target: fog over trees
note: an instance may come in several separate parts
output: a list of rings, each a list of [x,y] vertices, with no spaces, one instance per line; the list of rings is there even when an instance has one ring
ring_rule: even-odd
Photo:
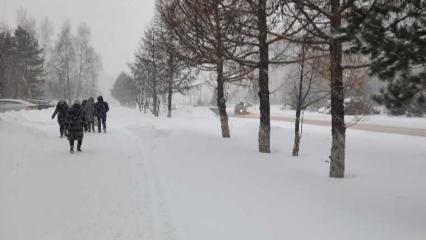
[[[100,56],[95,50],[90,41],[91,36],[90,27],[84,23],[80,24],[74,32],[70,23],[66,22],[62,25],[58,34],[54,37],[54,24],[46,17],[39,24],[28,13],[26,9],[20,8],[17,13],[17,28],[12,30],[6,25],[1,29],[0,38],[1,57],[0,72],[0,97],[5,98],[36,99],[56,99],[63,98],[70,102],[74,99],[87,98],[98,94],[98,82],[99,74],[102,68],[102,62]]]

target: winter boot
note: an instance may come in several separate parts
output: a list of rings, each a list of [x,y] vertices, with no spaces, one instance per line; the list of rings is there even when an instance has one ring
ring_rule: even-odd
[[[79,141],[78,139],[77,147],[77,151],[79,152],[83,151],[81,149],[82,142],[82,139],[80,139]]]

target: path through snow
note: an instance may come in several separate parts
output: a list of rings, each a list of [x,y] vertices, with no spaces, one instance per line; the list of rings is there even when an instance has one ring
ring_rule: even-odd
[[[82,154],[69,154],[66,139],[60,139],[56,122],[49,119],[52,110],[4,113],[0,117],[0,239],[11,240],[242,240],[323,240],[357,240],[361,239],[384,240],[426,240],[426,141],[420,137],[349,130],[347,138],[347,179],[328,179],[328,157],[330,149],[330,131],[328,127],[305,125],[300,158],[291,157],[294,124],[276,121],[272,122],[272,154],[260,154],[256,151],[258,120],[231,118],[230,123],[232,139],[220,138],[219,121],[209,109],[184,107],[175,112],[173,120],[162,117],[158,119],[126,108],[112,107],[109,119],[109,132],[105,134],[85,134]]]
[[[87,133],[84,138],[83,153],[69,154],[67,140],[59,138],[56,122],[49,119],[49,112],[41,111],[30,114],[23,112],[9,113],[5,121],[0,121],[0,151],[2,160],[0,164],[1,173],[0,177],[0,239],[16,240],[21,239],[47,240],[68,239],[84,240],[105,239],[117,240],[122,239],[175,239],[171,223],[168,218],[157,179],[152,173],[152,165],[149,158],[144,157],[144,141],[149,141],[126,130],[133,121],[127,118],[120,119],[120,111],[111,114],[110,128],[108,134]]]

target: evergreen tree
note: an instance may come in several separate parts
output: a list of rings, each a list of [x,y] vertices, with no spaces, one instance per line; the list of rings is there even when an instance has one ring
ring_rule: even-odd
[[[135,81],[129,76],[125,73],[121,73],[118,77],[112,89],[111,88],[111,93],[114,98],[119,101],[120,104],[126,106],[133,107],[136,105],[137,87]]]
[[[421,116],[426,112],[425,95],[426,97],[426,0],[407,0],[405,1],[381,1],[372,8],[367,10],[355,9],[351,17],[354,23],[364,21],[362,28],[355,37],[353,47],[351,51],[363,53],[370,56],[371,62],[371,73],[389,84],[381,90],[381,94],[376,96],[376,100],[384,105],[389,109],[391,114],[398,115],[406,114],[410,115]],[[349,35],[354,29],[348,28]]]
[[[19,26],[14,33],[17,45],[17,52],[19,61],[19,65],[16,67],[19,67],[22,75],[19,79],[22,79],[22,85],[25,86],[26,94],[26,98],[40,98],[43,94],[42,90],[43,78],[43,72],[44,74],[43,65],[44,61],[42,57],[42,49],[39,47],[37,39],[31,34]]]
[[[4,98],[6,97],[10,97],[9,94],[8,90],[10,85],[10,79],[8,76],[9,69],[12,57],[15,55],[16,49],[16,45],[15,38],[8,32],[4,32],[0,33],[0,97]]]
[[[41,55],[42,49],[39,48],[38,43],[34,36],[19,26],[12,34],[8,32],[0,33],[0,96],[8,98],[38,98],[42,96],[43,74],[43,65],[44,61]]]

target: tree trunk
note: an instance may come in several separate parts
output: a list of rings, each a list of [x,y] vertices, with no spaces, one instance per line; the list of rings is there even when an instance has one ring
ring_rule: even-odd
[[[297,100],[296,118],[295,121],[295,135],[293,151],[292,155],[294,156],[298,156],[299,154],[301,136],[300,131],[300,119],[302,107],[304,104],[302,96],[303,92],[304,80],[305,60],[305,44],[303,43],[301,51],[300,75],[299,78],[299,86]]]
[[[259,148],[259,152],[264,153],[270,153],[270,133],[271,129],[270,122],[270,113],[269,90],[269,79],[268,75],[269,61],[269,47],[267,41],[267,15],[266,10],[267,0],[259,0],[258,18],[259,38],[259,50],[260,54],[259,71],[259,79],[258,83],[259,87],[260,113],[260,123],[258,139]]]
[[[153,86],[153,113],[155,117],[158,117],[159,116],[158,109],[158,100],[157,89],[156,91],[157,87],[157,83],[155,78]]]
[[[168,91],[168,112],[167,117],[170,118],[172,117],[172,100],[173,90],[173,86],[172,82],[169,82]]]
[[[159,116],[158,109],[158,97],[156,91],[154,91],[153,96],[153,113],[155,117],[158,117]]]
[[[300,141],[301,137],[300,132],[300,121],[301,111],[299,107],[296,112],[295,129],[294,145],[292,155],[294,156],[298,156],[299,154]]]
[[[72,105],[71,98],[71,88],[70,83],[69,70],[69,66],[67,62],[66,74],[67,80],[67,84],[68,100],[70,105]]]
[[[222,135],[223,138],[230,138],[230,131],[228,122],[228,118],[226,108],[226,101],[224,91],[224,84],[223,61],[219,61],[217,65],[217,102],[219,113],[221,125]]]
[[[329,176],[333,178],[343,178],[345,169],[345,134],[346,130],[344,118],[345,115],[344,110],[344,95],[343,80],[342,59],[342,43],[334,38],[331,38],[330,43],[331,92],[331,104],[332,126],[332,144],[330,160],[330,172]],[[333,18],[331,20],[331,32],[333,33],[341,26],[340,1],[338,0],[330,0]]]
[[[153,92],[152,90],[153,98],[153,113],[155,117],[158,117],[159,115],[158,96],[157,91],[157,84],[158,86],[157,79],[157,70],[155,62],[155,59],[153,59]]]
[[[169,63],[168,61],[169,67],[169,72],[168,91],[168,110],[167,117],[170,118],[172,117],[172,103],[173,87],[174,69],[174,60],[172,55],[170,53],[169,58]]]
[[[81,97],[82,87],[82,73],[83,69],[81,68],[83,68],[82,59],[81,59],[82,57],[80,56],[79,70],[78,77],[77,90],[76,97],[77,99]]]

